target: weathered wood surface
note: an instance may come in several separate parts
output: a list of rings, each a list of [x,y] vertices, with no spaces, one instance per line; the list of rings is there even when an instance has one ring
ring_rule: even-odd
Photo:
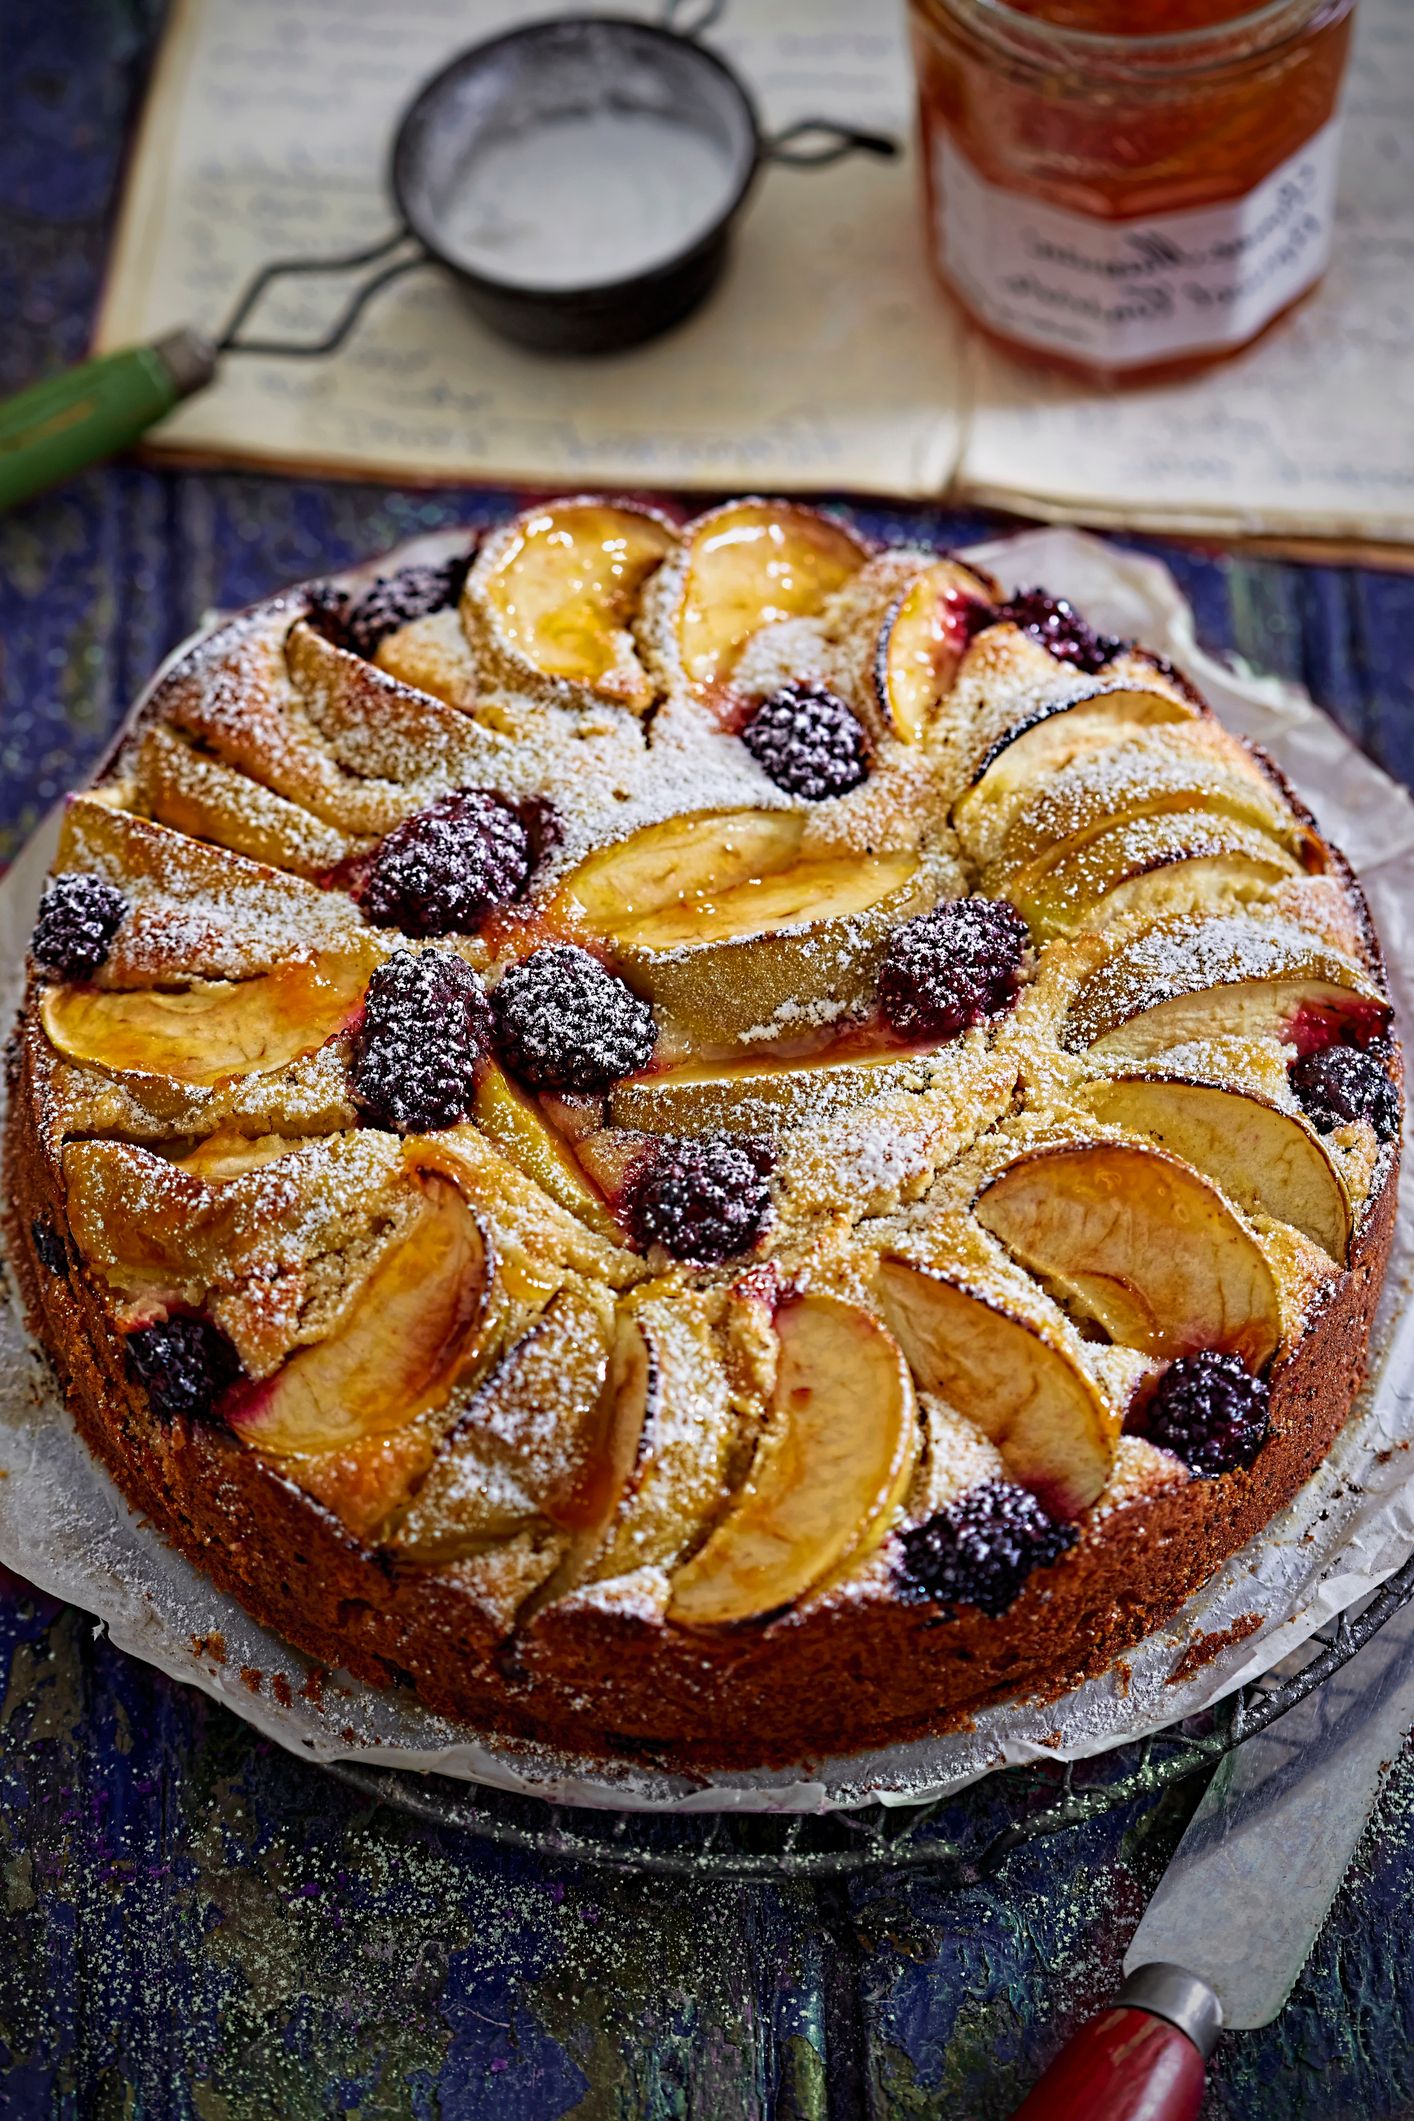
[[[1125,1812],[1014,1857],[992,1885],[949,1899],[918,1875],[829,1889],[667,1884],[502,1853],[369,1809],[314,1768],[262,1743],[239,1721],[114,1652],[85,1618],[10,1582],[0,1594],[0,2116],[267,2121],[267,2117],[666,2117],[987,2121],[1006,2114],[1072,2022],[1108,1993],[1130,1930],[1187,1814],[1188,1797]],[[0,861],[95,758],[127,699],[161,653],[213,605],[233,605],[436,524],[493,519],[510,504],[502,494],[412,494],[246,477],[159,475],[126,467],[96,473],[0,522]],[[160,11],[150,0],[12,0],[0,14],[0,390],[80,353],[97,288],[118,155]],[[1207,2114],[1254,2121],[1377,2121],[1414,2115],[1414,1773],[1398,1767],[1319,1947],[1278,2024],[1221,2047]],[[1210,643],[1297,676],[1393,771],[1414,774],[1414,577],[1170,554]],[[869,527],[930,538],[976,531],[977,519],[871,507]]]

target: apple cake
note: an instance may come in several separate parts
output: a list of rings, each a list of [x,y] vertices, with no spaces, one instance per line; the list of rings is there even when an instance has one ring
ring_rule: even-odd
[[[92,788],[69,799],[11,1054],[7,1159],[11,1246],[32,1320],[83,1435],[136,1508],[222,1588],[304,1652],[492,1734],[693,1770],[805,1762],[956,1727],[982,1702],[1056,1691],[1109,1665],[1269,1522],[1327,1453],[1356,1393],[1392,1230],[1402,1080],[1376,940],[1357,881],[1268,760],[1226,733],[1182,675],[1038,588],[1010,596],[977,569],[918,547],[877,549],[828,513],[753,498],[681,523],[630,502],[577,497],[532,508],[478,544],[450,536],[266,602],[209,632],[158,676]]]

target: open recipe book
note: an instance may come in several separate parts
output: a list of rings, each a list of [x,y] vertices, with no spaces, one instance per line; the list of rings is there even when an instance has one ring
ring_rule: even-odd
[[[931,277],[913,142],[913,89],[901,0],[735,0],[710,36],[750,82],[771,129],[815,113],[908,138],[910,153],[894,163],[857,159],[820,171],[765,168],[740,226],[726,281],[698,315],[664,339],[623,355],[573,362],[508,347],[473,318],[453,280],[429,266],[380,294],[346,347],[327,360],[230,359],[214,387],[166,421],[150,445],[162,453],[406,479],[861,491],[931,499],[945,495],[1051,517],[1152,529],[1414,546],[1414,3],[1361,0],[1350,81],[1334,262],[1322,289],[1251,351],[1193,381],[1105,395],[1013,363],[970,331]],[[97,339],[104,351],[187,322],[215,331],[253,271],[272,258],[333,254],[373,243],[395,223],[383,176],[397,115],[419,83],[464,45],[562,6],[501,0],[403,0],[396,10],[345,0],[176,0],[132,166]],[[261,322],[316,336],[340,300],[345,283],[313,281],[271,297]]]

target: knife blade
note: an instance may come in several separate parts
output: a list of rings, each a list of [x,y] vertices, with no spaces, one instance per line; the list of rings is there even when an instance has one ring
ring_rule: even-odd
[[[1414,1602],[1392,1616],[1362,1648],[1319,1687],[1221,1761],[1124,1956],[1126,1982],[1114,2006],[1076,2035],[1020,2108],[1014,2121],[1063,2121],[1070,2114],[1092,2121],[1189,2121],[1201,2104],[1206,2058],[1221,2028],[1250,2029],[1267,2023],[1279,2012],[1316,1940],[1392,1762],[1414,1722]]]

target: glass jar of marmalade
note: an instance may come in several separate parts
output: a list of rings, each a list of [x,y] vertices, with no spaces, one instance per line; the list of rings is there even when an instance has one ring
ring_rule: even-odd
[[[910,0],[933,257],[942,277],[979,326],[1016,352],[1108,381],[1186,372],[1246,346],[1317,283],[1331,255],[1338,153],[1338,108],[1355,0],[1064,0]]]

